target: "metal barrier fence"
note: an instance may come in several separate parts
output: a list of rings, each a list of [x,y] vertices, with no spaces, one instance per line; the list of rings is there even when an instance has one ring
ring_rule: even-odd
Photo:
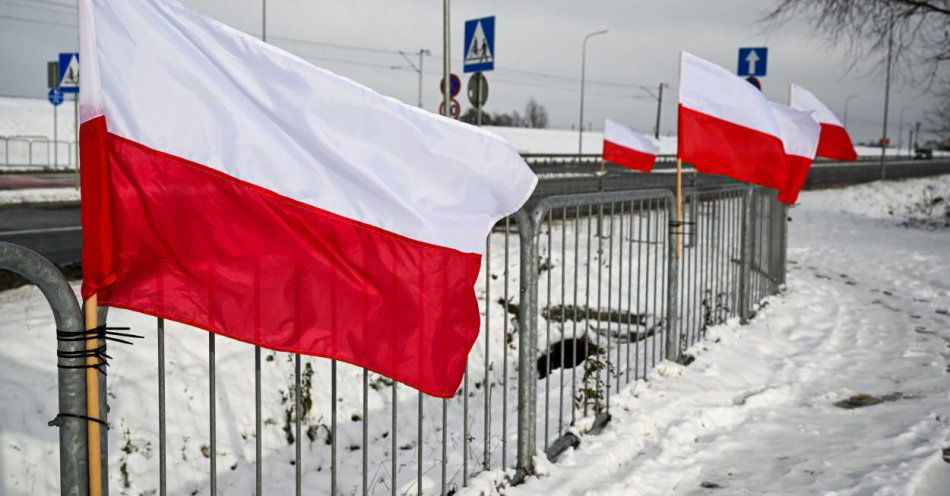
[[[604,163],[600,154],[571,154],[567,153],[555,154],[525,153],[521,155],[535,172],[541,174],[591,174],[603,169],[613,174],[638,175],[636,171],[609,163]],[[818,159],[814,162],[817,167],[831,166],[839,166],[872,165],[880,162],[880,155],[860,155],[853,161],[844,162]],[[657,155],[654,170],[671,171],[676,169],[676,155]],[[886,162],[891,163],[913,161],[913,154],[906,150],[898,152],[892,152],[887,155]],[[946,157],[937,156],[933,160],[946,160]],[[879,179],[879,171],[875,177]]]
[[[618,191],[547,197],[536,204],[530,214],[523,210],[498,224],[488,238],[483,269],[476,286],[483,326],[471,354],[461,389],[453,399],[431,398],[365,370],[341,362],[254,349],[245,370],[254,369],[254,426],[238,443],[253,444],[255,495],[273,491],[342,494],[453,494],[465,487],[515,483],[533,471],[536,454],[554,459],[566,446],[577,445],[581,428],[595,430],[609,420],[611,396],[629,382],[645,379],[661,360],[685,361],[687,348],[703,338],[706,329],[733,317],[748,318],[765,295],[776,292],[784,279],[785,213],[770,191],[745,185],[684,190],[683,221],[678,223],[676,201],[668,190]],[[168,424],[188,413],[166,409],[166,371],[177,362],[166,357],[164,320],[156,320],[157,426],[157,494],[167,495],[181,457],[168,455]],[[217,376],[216,336],[209,333],[206,352],[207,374],[207,411],[207,490],[219,494],[219,477],[228,477],[227,487],[238,464],[219,470],[217,411],[219,393],[244,377]],[[262,413],[262,391],[279,389],[284,416],[276,421],[293,450],[292,475],[285,463],[263,457],[264,420]],[[261,359],[293,366],[291,385],[263,380]],[[65,457],[84,453],[74,435],[60,445]],[[278,481],[283,487],[263,487],[267,470],[282,474]],[[313,400],[328,391],[326,402]],[[76,459],[69,467],[85,467]]]
[[[5,168],[44,169],[75,169],[77,150],[74,141],[54,141],[44,136],[0,136],[0,172]]]

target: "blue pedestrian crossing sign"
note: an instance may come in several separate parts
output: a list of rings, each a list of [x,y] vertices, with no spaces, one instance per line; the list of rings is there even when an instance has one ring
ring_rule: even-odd
[[[766,76],[767,69],[768,51],[767,47],[748,47],[746,48],[740,48],[738,52],[738,66],[737,75],[742,77],[749,76],[754,76],[759,77]]]
[[[491,71],[494,67],[494,52],[495,16],[466,20],[465,25],[463,68],[463,73]]]
[[[79,93],[80,84],[79,61],[79,53],[59,53],[59,89],[64,93]]]

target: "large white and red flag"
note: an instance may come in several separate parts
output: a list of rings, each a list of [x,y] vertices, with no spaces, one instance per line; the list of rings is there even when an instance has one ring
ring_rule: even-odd
[[[435,396],[452,397],[463,375],[468,353],[479,331],[479,312],[474,289],[487,234],[497,221],[522,206],[538,180],[512,147],[494,134],[399,102],[183,7],[173,0],[80,0],[80,32],[82,61],[81,125],[84,298],[97,293],[99,303],[164,317],[275,350],[328,357],[363,366]]]
[[[790,106],[796,109],[813,112],[816,120],[821,124],[821,135],[816,156],[830,159],[851,161],[857,159],[857,154],[847,130],[828,107],[823,104],[815,95],[803,87],[792,84],[790,92]]]
[[[681,56],[678,123],[678,153],[680,159],[693,165],[700,173],[725,175],[738,180],[781,190],[789,183],[782,133],[770,103],[757,88],[723,68],[684,51]]]
[[[784,187],[780,189],[778,199],[786,203],[793,204],[797,199],[799,193],[806,180],[811,165],[815,158],[821,132],[821,127],[811,111],[798,110],[782,104],[770,102],[781,133],[784,151],[786,155],[787,181]]]
[[[659,149],[652,139],[610,119],[606,119],[604,129],[604,139],[602,155],[604,161],[636,170],[648,172],[652,170]]]

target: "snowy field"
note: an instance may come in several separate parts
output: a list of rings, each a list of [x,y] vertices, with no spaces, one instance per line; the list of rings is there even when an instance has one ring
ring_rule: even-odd
[[[709,339],[689,350],[697,359],[689,368],[662,362],[646,380],[633,383],[611,398],[613,420],[602,434],[585,437],[579,449],[568,452],[554,465],[539,460],[543,475],[502,493],[519,495],[548,494],[947,494],[950,466],[940,460],[940,449],[950,446],[950,232],[947,203],[950,198],[950,175],[937,178],[870,184],[845,189],[802,193],[801,205],[791,210],[788,291],[773,299],[749,326],[725,325],[709,330]],[[56,415],[55,348],[51,315],[35,287],[0,292],[0,315],[13,316],[0,323],[0,365],[5,371],[0,391],[0,495],[55,494],[57,490],[57,434],[45,423]],[[155,392],[155,319],[114,309],[110,314],[111,325],[127,325],[147,337],[133,346],[110,346],[110,481],[113,494],[154,495],[157,484],[157,408]],[[169,494],[208,494],[207,333],[169,322],[166,327],[169,428]],[[221,494],[252,494],[254,454],[252,348],[217,338],[218,482]],[[499,492],[503,391],[511,413],[517,392],[513,379],[501,387],[506,354],[510,378],[518,345],[513,323],[495,301],[504,295],[505,252],[512,273],[508,294],[517,294],[518,236],[492,236],[490,278],[480,277],[477,289],[483,314],[489,312],[488,358],[492,397],[491,471],[478,475],[464,495]],[[359,490],[363,425],[368,428],[371,494],[389,494],[391,385],[371,374],[367,418],[363,419],[360,369],[339,365],[340,484],[344,495]],[[268,494],[292,494],[294,444],[290,444],[293,364],[289,355],[264,351],[264,482]],[[331,371],[327,360],[304,359],[304,490],[323,495],[328,489],[330,392],[326,385]],[[416,392],[398,387],[398,493],[416,494]],[[485,347],[481,337],[471,356],[469,372],[470,474],[483,462]],[[425,493],[438,490],[442,401],[426,398],[423,443]],[[460,477],[462,400],[449,401],[449,474],[454,488]],[[507,414],[507,464],[514,462],[515,415]]]

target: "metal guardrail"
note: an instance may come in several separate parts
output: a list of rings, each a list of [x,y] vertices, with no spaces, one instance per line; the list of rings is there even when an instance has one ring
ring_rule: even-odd
[[[0,172],[6,169],[65,170],[76,169],[76,141],[54,141],[45,136],[0,136]]]
[[[626,383],[647,378],[651,369],[663,360],[685,361],[687,348],[703,338],[706,329],[731,317],[749,318],[762,298],[777,291],[784,278],[785,215],[771,192],[760,188],[731,185],[685,189],[682,225],[676,221],[676,202],[668,190],[613,191],[549,197],[499,223],[487,240],[484,269],[478,283],[484,330],[475,343],[459,395],[449,399],[431,398],[352,365],[316,358],[286,355],[295,365],[284,431],[294,445],[295,493],[303,494],[303,468],[310,456],[330,461],[326,487],[307,486],[307,493],[354,494],[450,494],[468,485],[479,472],[507,469],[513,484],[532,472],[539,446],[552,460],[565,447],[579,442],[578,420],[593,414],[595,430],[609,420],[610,398]],[[179,413],[166,411],[164,321],[157,318],[158,420],[158,495],[166,495],[174,461],[166,448],[166,427]],[[77,481],[84,481],[85,425],[66,419],[62,426],[63,494],[85,494]],[[213,494],[218,489],[216,401],[216,383],[243,379],[215,374],[215,335],[209,334],[207,353],[209,395],[208,486]],[[325,443],[311,443],[304,454],[305,393],[315,387],[330,390],[330,404],[318,406],[329,414]],[[255,494],[262,494],[264,465],[261,442],[261,389],[271,387],[255,372]],[[83,411],[82,375],[61,370],[62,411]],[[58,291],[72,299],[58,327],[81,329],[78,306],[64,281]],[[345,395],[362,404],[358,422],[339,423],[338,404]],[[312,366],[330,362],[329,383],[312,384]],[[370,416],[388,416],[389,434],[370,433]],[[341,376],[362,378],[362,388],[340,387]],[[387,398],[383,407],[370,407],[372,399]],[[255,353],[254,371],[260,372],[260,353]],[[677,254],[677,238],[682,240],[682,254]]]

